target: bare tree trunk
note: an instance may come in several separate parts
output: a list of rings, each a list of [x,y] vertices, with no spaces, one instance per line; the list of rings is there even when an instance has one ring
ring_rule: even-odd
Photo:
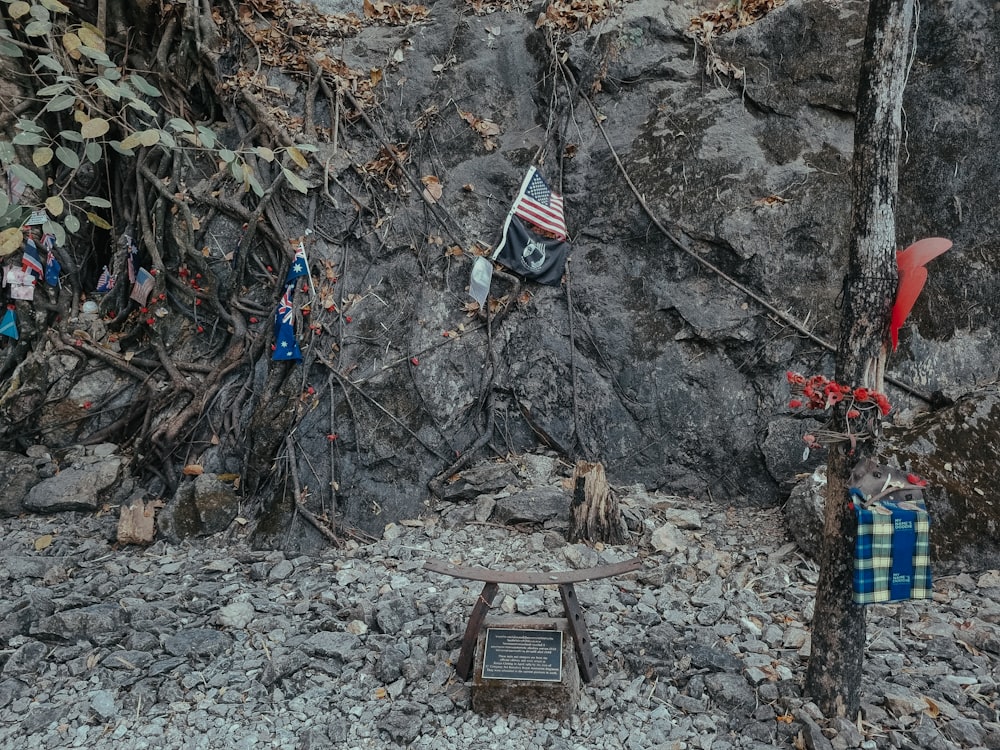
[[[575,466],[572,480],[574,489],[570,521],[569,538],[571,542],[586,541],[598,541],[613,544],[619,544],[625,542],[625,530],[617,499],[607,481],[603,464],[579,460]]]
[[[891,310],[897,287],[895,209],[897,194],[902,101],[909,59],[915,0],[871,0],[857,102],[853,172],[854,185],[850,255],[837,360],[836,381],[882,392]],[[876,453],[876,439],[860,442],[856,448],[843,441],[830,448],[823,545],[806,688],[826,716],[853,716],[857,715],[865,645],[865,615],[863,607],[852,601],[853,548],[856,534],[855,518],[847,503],[847,482],[852,464]],[[837,423],[844,424],[846,406],[842,403],[833,415]]]

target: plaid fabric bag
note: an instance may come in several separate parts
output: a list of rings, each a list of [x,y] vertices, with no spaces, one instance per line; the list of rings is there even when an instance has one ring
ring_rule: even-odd
[[[857,536],[855,544],[853,585],[855,603],[865,604],[930,598],[932,587],[929,553],[929,534],[930,520],[923,499],[919,479],[911,475],[901,480],[899,471],[870,462],[855,468],[851,491],[857,522]]]

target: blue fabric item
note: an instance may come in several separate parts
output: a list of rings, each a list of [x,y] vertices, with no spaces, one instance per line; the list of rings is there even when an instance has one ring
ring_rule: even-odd
[[[922,501],[899,503],[883,500],[866,508],[855,502],[855,511],[858,523],[854,557],[853,596],[855,603],[861,604],[931,598],[932,582],[929,557],[929,516]]]

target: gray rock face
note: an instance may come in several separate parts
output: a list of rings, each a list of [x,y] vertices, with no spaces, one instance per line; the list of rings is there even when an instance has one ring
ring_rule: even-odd
[[[16,515],[22,511],[22,503],[30,488],[39,481],[39,475],[35,460],[21,455],[0,450],[0,518]]]
[[[95,446],[84,449],[73,449],[64,460],[65,466],[59,473],[32,486],[24,500],[24,508],[39,512],[52,512],[70,510],[96,510],[116,487],[121,474],[128,464],[125,458],[114,454],[114,446]]]

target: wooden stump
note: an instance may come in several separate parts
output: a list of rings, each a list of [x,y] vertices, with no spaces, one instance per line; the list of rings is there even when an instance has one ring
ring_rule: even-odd
[[[157,506],[155,502],[146,503],[141,500],[136,500],[129,505],[121,507],[117,533],[118,542],[124,544],[134,544],[147,545],[152,543],[155,535],[155,511]]]
[[[603,465],[599,462],[593,463],[581,460],[577,462],[572,478],[573,492],[569,533],[569,540],[574,543],[579,541],[600,542],[612,544],[620,544],[626,542],[626,529],[622,519],[617,499],[607,481]]]

